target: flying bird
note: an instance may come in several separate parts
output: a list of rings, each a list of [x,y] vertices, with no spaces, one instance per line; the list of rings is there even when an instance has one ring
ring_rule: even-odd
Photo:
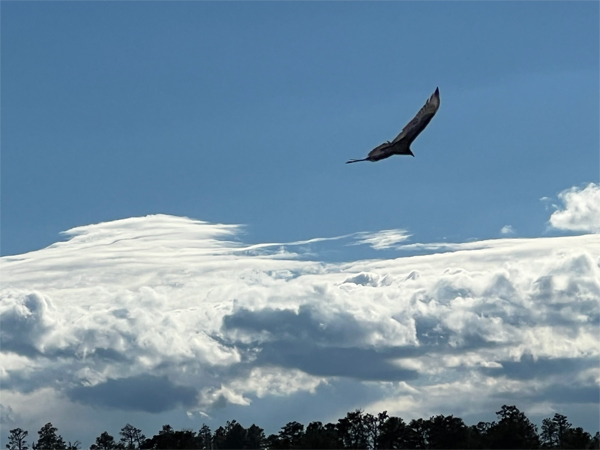
[[[435,91],[416,115],[403,129],[397,137],[391,142],[388,141],[371,150],[366,159],[354,159],[347,161],[347,164],[363,161],[368,161],[375,162],[389,157],[393,155],[414,155],[411,150],[410,146],[420,133],[424,130],[436,113],[440,104],[439,90],[437,87]]]

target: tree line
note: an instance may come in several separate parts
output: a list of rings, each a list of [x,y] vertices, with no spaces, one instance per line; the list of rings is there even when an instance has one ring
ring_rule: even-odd
[[[97,437],[89,450],[188,449],[258,449],[262,450],[321,449],[503,449],[600,449],[600,432],[592,436],[580,427],[573,427],[565,415],[558,414],[543,420],[540,431],[517,407],[504,405],[497,413],[497,421],[480,423],[468,427],[460,417],[437,415],[427,419],[414,419],[407,423],[402,418],[388,415],[386,411],[374,415],[358,410],[349,413],[335,423],[311,422],[307,427],[297,422],[289,422],[276,434],[265,436],[264,430],[255,424],[246,429],[234,419],[213,431],[204,423],[198,432],[189,429],[175,430],[169,425],[164,425],[158,433],[147,439],[139,428],[128,424],[120,430],[118,441],[106,431]],[[58,429],[49,422],[38,431],[39,439],[31,444],[31,450],[81,450],[80,442],[67,442],[57,433]],[[10,431],[6,448],[10,450],[29,450],[28,431],[17,428]]]

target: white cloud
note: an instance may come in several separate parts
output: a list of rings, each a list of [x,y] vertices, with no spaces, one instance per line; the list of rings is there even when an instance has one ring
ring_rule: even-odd
[[[272,366],[267,366],[263,367],[255,367],[245,377],[234,380],[231,384],[233,391],[251,393],[260,398],[270,395],[277,396],[288,396],[298,391],[306,391],[314,394],[316,388],[322,383],[327,383],[327,379],[322,377],[317,377],[311,376],[297,369],[285,370]]]
[[[516,233],[511,225],[505,225],[505,227],[504,225],[500,231],[500,234],[505,235],[512,235]]]
[[[515,244],[520,240],[512,238],[505,238],[503,239],[482,240],[476,241],[472,241],[460,243],[443,242],[421,243],[405,244],[397,246],[396,249],[400,250],[409,251],[420,250],[434,252],[452,252],[478,250],[497,248],[504,248],[508,249],[515,248]]]
[[[23,421],[42,420],[39,404],[26,399],[41,398],[61,404],[52,414],[52,423],[68,429],[75,414],[80,422],[97,420],[101,410],[148,417],[182,410],[201,421],[221,408],[251,408],[254,402],[305,395],[305,402],[319,404],[324,414],[332,414],[336,405],[322,399],[323,389],[343,389],[344,378],[370,385],[370,399],[357,401],[354,407],[380,408],[401,415],[472,412],[478,408],[498,408],[501,403],[527,401],[530,407],[594,401],[590,394],[598,391],[597,360],[599,353],[597,300],[600,296],[600,235],[526,239],[503,239],[457,244],[414,244],[398,246],[453,251],[392,259],[331,263],[298,259],[284,244],[247,246],[237,240],[243,228],[158,214],[77,228],[66,233],[70,239],[39,251],[0,258],[3,281],[0,302],[3,414]],[[400,229],[362,237],[362,241],[378,249],[393,246],[409,237]],[[351,399],[355,392],[351,389],[343,394]]]
[[[393,248],[399,243],[408,240],[412,235],[403,229],[392,229],[390,230],[384,230],[372,233],[366,232],[362,232],[355,235],[357,240],[356,244],[363,244],[370,245],[372,248],[377,250]]]
[[[564,191],[559,194],[559,198],[562,202],[563,206],[556,210],[550,217],[550,225],[555,228],[564,230],[589,232],[596,233],[600,232],[600,185],[591,183],[584,188],[573,187]]]

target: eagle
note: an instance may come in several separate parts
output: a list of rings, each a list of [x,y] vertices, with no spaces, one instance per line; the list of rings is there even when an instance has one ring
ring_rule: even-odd
[[[353,163],[363,161],[368,161],[375,162],[389,157],[393,155],[414,155],[411,150],[410,146],[420,133],[424,130],[436,113],[440,106],[439,87],[435,91],[416,115],[402,130],[398,136],[391,142],[387,141],[370,151],[367,157],[363,159],[351,159],[346,163]]]

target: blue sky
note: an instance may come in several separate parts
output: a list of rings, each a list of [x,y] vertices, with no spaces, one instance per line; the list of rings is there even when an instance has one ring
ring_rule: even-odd
[[[540,197],[552,197],[565,188],[598,179],[598,6],[595,2],[395,3],[135,3],[8,3],[2,8],[2,254],[15,254],[44,247],[59,239],[58,233],[79,225],[155,213],[182,215],[214,222],[245,224],[249,241],[286,241],[392,228],[406,228],[422,241],[497,237],[501,227],[510,223],[520,236],[534,236],[544,232],[546,213]],[[438,85],[442,102],[439,113],[413,146],[416,158],[397,157],[376,164],[344,165],[346,159],[363,156],[380,143],[395,136]]]
[[[34,432],[51,419],[66,438],[88,445],[105,429],[115,436],[128,421],[152,436],[164,423],[197,430],[204,421],[214,427],[234,418],[247,427],[254,421],[271,433],[289,421],[334,421],[356,407],[412,418],[454,413],[467,421],[492,420],[502,404],[516,404],[537,423],[558,411],[593,434],[597,429],[600,270],[599,97],[599,3],[591,2],[1,2],[1,255],[0,319],[2,329],[0,417],[5,424]],[[438,86],[442,107],[412,146],[416,158],[396,156],[377,163],[344,164],[397,135]],[[158,389],[173,393],[174,404],[162,404],[153,396]],[[118,393],[137,387],[129,404]]]

